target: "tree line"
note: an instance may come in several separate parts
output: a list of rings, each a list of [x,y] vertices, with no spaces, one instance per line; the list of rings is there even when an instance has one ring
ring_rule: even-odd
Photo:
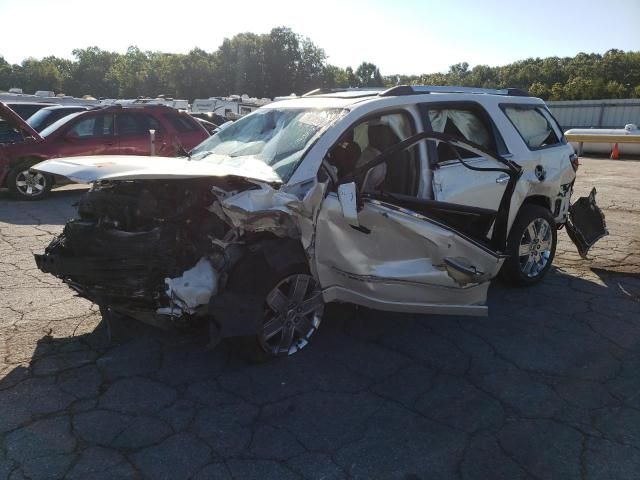
[[[41,59],[27,58],[20,64],[10,64],[0,55],[0,91],[19,86],[25,91],[50,90],[76,96],[88,95],[110,98],[129,98],[163,95],[191,100],[235,93],[259,97],[274,97],[293,93],[300,94],[316,88],[349,87],[388,87],[400,84],[453,85],[493,88],[515,87],[527,90],[533,95],[550,100],[566,100],[640,97],[640,51],[609,50],[604,55],[581,53],[573,57],[532,58],[497,67],[478,65],[472,68],[465,62],[452,65],[447,72],[416,75],[395,74],[383,76],[375,63],[363,62],[356,68],[342,68],[328,63],[325,51],[310,40],[285,27],[277,27],[267,34],[242,33],[226,39],[214,53],[195,48],[186,54],[175,54],[147,51],[131,46],[124,55],[94,47],[73,50],[73,60],[51,56]]]

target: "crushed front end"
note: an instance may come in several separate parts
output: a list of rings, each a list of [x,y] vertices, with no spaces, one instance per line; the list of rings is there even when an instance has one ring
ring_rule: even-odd
[[[37,265],[43,272],[50,273],[61,279],[84,298],[118,313],[161,327],[189,324],[199,317],[211,317],[212,304],[224,302],[225,296],[216,295],[226,286],[229,273],[241,258],[254,255],[257,250],[268,250],[268,242],[295,229],[291,227],[289,216],[283,212],[284,207],[273,212],[246,212],[240,207],[225,204],[224,199],[246,192],[251,192],[259,196],[275,190],[241,178],[229,176],[215,179],[209,178],[157,180],[106,181],[95,183],[78,204],[78,217],[67,223],[62,234],[53,240],[42,255],[35,255]],[[244,213],[245,217],[262,216],[262,223],[254,219],[253,229],[250,220],[245,218],[244,229],[233,224]],[[253,300],[247,296],[244,300],[245,308]],[[255,321],[248,328],[257,328]],[[252,311],[263,306],[255,304]],[[244,333],[236,327],[234,333]]]

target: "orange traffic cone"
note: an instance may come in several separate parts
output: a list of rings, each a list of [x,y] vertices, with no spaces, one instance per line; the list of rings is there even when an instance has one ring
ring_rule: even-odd
[[[618,160],[619,158],[619,152],[618,143],[615,143],[610,157],[612,159]]]

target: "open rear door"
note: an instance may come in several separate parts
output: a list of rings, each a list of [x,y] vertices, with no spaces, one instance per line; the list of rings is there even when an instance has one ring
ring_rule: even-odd
[[[520,173],[518,167],[504,160],[494,158],[486,152],[478,152],[490,157],[492,164],[483,170],[473,166],[468,167],[493,175],[497,172],[509,176],[506,187],[498,193],[498,210],[486,209],[382,192],[361,194],[357,189],[370,169],[397,157],[396,153],[427,139],[445,142],[456,150],[476,147],[448,136],[435,133],[422,133],[406,140],[387,150],[367,165],[338,180],[340,187],[329,193],[322,205],[317,221],[315,242],[316,266],[326,301],[343,301],[383,310],[429,313],[478,315],[486,314],[486,295],[490,280],[496,276],[502,265],[510,197]]]

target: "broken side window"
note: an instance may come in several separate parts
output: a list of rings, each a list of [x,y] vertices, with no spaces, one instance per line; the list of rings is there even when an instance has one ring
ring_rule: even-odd
[[[439,133],[444,133],[463,140],[468,141],[480,146],[487,151],[496,151],[496,143],[495,138],[490,127],[486,122],[474,109],[468,108],[433,108],[430,106],[428,112],[429,120],[433,131]],[[457,158],[454,152],[444,143],[438,141],[438,162],[444,162],[454,160]],[[471,152],[461,151],[460,153],[463,158],[470,158],[478,156]]]
[[[506,106],[502,106],[504,112],[514,126],[529,148],[533,150],[555,145],[561,143],[551,125],[539,107],[523,106]]]

